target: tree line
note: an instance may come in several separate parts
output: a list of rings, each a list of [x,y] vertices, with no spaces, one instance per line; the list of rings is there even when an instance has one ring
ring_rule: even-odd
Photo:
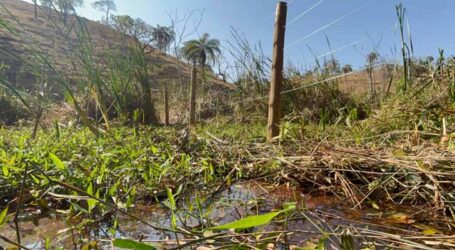
[[[141,18],[134,18],[128,15],[113,15],[112,13],[117,11],[117,7],[114,0],[98,0],[90,4],[93,8],[103,13],[102,22],[107,25],[133,38],[142,44],[145,48],[150,46],[154,46],[165,53],[169,53],[171,43],[175,40],[176,34],[172,26],[166,26],[158,25],[154,26],[149,24]],[[209,60],[214,63],[217,57],[221,53],[219,40],[215,39],[211,39],[209,33],[204,33],[199,39],[195,39],[184,42],[182,47],[177,51],[189,62],[205,66]],[[69,14],[75,14],[75,9],[84,6],[84,0],[34,0],[35,8],[35,18],[37,18],[38,1],[42,6],[47,8],[50,16],[53,10],[57,10],[62,15],[65,25]]]

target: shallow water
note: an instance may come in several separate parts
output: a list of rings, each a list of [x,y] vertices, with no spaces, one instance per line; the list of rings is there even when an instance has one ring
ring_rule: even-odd
[[[317,243],[322,234],[321,230],[329,232],[339,231],[339,227],[343,226],[348,227],[352,226],[382,231],[393,234],[404,232],[401,230],[414,230],[406,221],[390,221],[384,219],[387,215],[373,208],[358,210],[352,209],[347,202],[340,200],[333,196],[319,195],[304,195],[299,191],[283,186],[274,186],[252,182],[248,182],[234,185],[205,200],[196,198],[197,196],[202,197],[201,193],[191,195],[179,201],[179,217],[183,220],[178,224],[187,228],[198,228],[209,220],[215,224],[224,224],[252,214],[265,213],[283,208],[283,203],[296,203],[299,208],[306,208],[305,217],[299,216],[289,221],[285,228],[285,223],[277,222],[254,230],[277,231],[284,230],[297,232],[287,235],[287,240],[290,245],[304,246],[310,242]],[[65,222],[64,215],[53,215],[48,217],[36,218],[32,221],[25,221],[20,223],[22,243],[32,249],[43,249],[45,238],[53,239],[53,246],[59,246],[69,249],[73,248],[70,226],[71,222]],[[119,227],[114,236],[150,242],[173,244],[176,235],[154,230],[144,224],[123,215],[118,215]],[[171,224],[171,214],[169,209],[162,204],[147,205],[139,204],[134,210],[135,215],[154,225],[169,228]],[[16,240],[16,234],[13,223],[0,228],[0,234],[12,240]],[[101,236],[108,230],[105,224],[101,224],[97,230],[92,230],[86,235]],[[199,200],[201,205],[209,204],[202,209],[203,216],[199,216],[194,204]],[[335,238],[329,238],[328,243],[336,248],[339,243]],[[103,249],[112,249],[107,241],[101,244]],[[0,246],[7,246],[4,242],[0,241]],[[406,214],[406,210],[400,214]],[[170,245],[162,245],[163,248]]]

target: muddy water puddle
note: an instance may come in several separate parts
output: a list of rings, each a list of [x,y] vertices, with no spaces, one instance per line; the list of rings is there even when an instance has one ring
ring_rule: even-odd
[[[428,226],[417,227],[412,225],[415,221],[410,217],[411,209],[394,210],[389,213],[383,213],[378,209],[371,208],[353,209],[348,202],[329,195],[304,195],[300,192],[285,186],[274,186],[266,184],[250,182],[234,185],[211,196],[204,196],[208,191],[193,194],[178,201],[178,225],[185,228],[197,230],[208,224],[223,224],[234,221],[249,215],[265,213],[283,208],[283,204],[290,203],[296,204],[298,208],[305,208],[304,213],[297,214],[287,221],[277,221],[265,226],[253,229],[257,231],[290,231],[286,239],[289,245],[303,246],[317,243],[325,232],[340,232],[340,227],[364,228],[394,234],[413,233],[422,230],[428,230]],[[80,235],[76,235],[70,231],[72,223],[67,221],[64,215],[54,215],[21,222],[20,227],[22,244],[31,249],[44,249],[45,239],[50,239],[53,247],[59,246],[68,249],[74,248],[74,239],[80,239]],[[106,235],[163,244],[161,248],[165,248],[174,242],[175,234],[154,230],[146,225],[123,215],[118,215],[118,229],[114,232],[110,230],[106,223],[100,223],[99,228],[89,231],[84,238],[107,239],[101,243],[103,249],[112,249]],[[138,204],[133,212],[137,216],[154,225],[167,228],[171,228],[171,213],[169,208],[163,203],[151,205]],[[16,231],[12,222],[0,229],[0,234],[12,240],[16,240]],[[329,237],[328,241],[332,241],[335,247],[338,240]],[[5,243],[0,240],[0,246],[10,247]]]

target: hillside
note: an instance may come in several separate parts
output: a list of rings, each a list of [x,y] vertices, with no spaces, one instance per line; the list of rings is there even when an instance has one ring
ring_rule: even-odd
[[[367,94],[369,91],[369,85],[370,81],[368,73],[365,71],[360,71],[347,76],[343,77],[338,80],[340,90],[344,93],[349,94],[360,96]],[[394,65],[383,65],[375,68],[372,75],[376,90],[377,93],[382,93],[387,91],[389,83],[391,84],[390,91],[395,91],[395,81],[398,80],[399,76],[396,70],[393,71]],[[389,69],[388,71],[387,66]]]
[[[0,44],[2,53],[0,53],[0,64],[5,63],[11,67],[7,73],[9,79],[15,79],[11,82],[28,89],[33,87],[33,81],[31,81],[30,75],[23,71],[23,66],[20,61],[14,58],[18,56],[28,59],[30,51],[24,50],[24,46],[31,46],[48,56],[50,61],[58,68],[67,71],[72,68],[71,63],[76,55],[78,40],[72,26],[77,20],[73,17],[69,16],[69,21],[67,26],[63,26],[62,22],[56,12],[51,12],[51,19],[47,8],[38,8],[38,20],[34,19],[34,5],[18,0],[2,0],[1,2],[7,10],[1,7],[0,14],[0,19],[5,21],[16,29],[22,39],[12,36],[11,33],[4,28],[0,28]],[[99,63],[107,63],[107,52],[117,49],[122,49],[127,42],[128,38],[119,32],[97,22],[82,18],[88,30],[90,37],[90,42],[94,48],[95,60]],[[182,74],[182,80],[180,78],[177,65],[177,59],[173,57],[164,55],[163,53],[153,48],[149,48],[147,55],[147,64],[160,67],[162,68],[154,77],[155,82],[162,81],[173,81],[178,82],[181,80],[183,84],[187,84],[190,79],[190,68],[187,64],[179,62]],[[232,85],[224,82],[213,76],[209,82],[216,89],[232,88]],[[12,55],[5,55],[5,51]],[[16,19],[12,18],[12,14]]]

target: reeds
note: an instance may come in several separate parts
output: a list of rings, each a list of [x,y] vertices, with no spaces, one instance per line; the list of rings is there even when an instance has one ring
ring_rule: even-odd
[[[413,44],[409,24],[406,17],[406,9],[401,2],[399,5],[396,5],[396,12],[398,20],[400,37],[401,39],[401,50],[403,67],[403,71],[402,82],[399,89],[405,92],[412,83],[411,75],[412,69],[412,61],[413,49],[414,51]],[[407,28],[407,35],[408,41],[406,38],[405,28]]]
[[[71,104],[82,124],[95,134],[105,130],[109,131],[113,112],[111,108],[115,108],[115,115],[127,120],[132,118],[132,112],[136,109],[140,110],[142,118],[137,121],[152,124],[159,122],[156,117],[151,84],[151,75],[154,70],[149,67],[145,61],[145,55],[141,45],[131,39],[123,36],[125,47],[121,54],[117,54],[116,62],[110,64],[100,61],[99,52],[95,49],[85,20],[75,15],[69,19],[67,25],[62,25],[58,20],[51,19],[47,20],[52,24],[59,34],[64,34],[65,42],[74,45],[74,51],[68,52],[66,64],[72,66],[68,68],[61,68],[63,62],[55,63],[44,49],[39,47],[40,43],[25,36],[23,31],[24,27],[3,5],[1,7],[8,13],[13,22],[8,23],[4,20],[0,20],[0,24],[14,39],[21,41],[20,48],[30,54],[26,57],[4,50],[0,51],[5,55],[22,63],[25,69],[37,79],[46,79],[46,84],[54,91],[62,93]],[[14,94],[21,101],[31,114],[37,112],[38,108],[32,108],[31,100],[35,98],[32,93],[22,94],[20,90],[8,81],[2,77],[0,84]],[[39,98],[47,103],[53,95],[49,90],[41,92],[46,94],[45,98]],[[127,104],[131,99],[135,100],[140,99],[141,106]],[[139,98],[131,97],[132,89],[139,90]],[[92,115],[90,109],[94,101],[94,105]],[[40,104],[32,104],[38,107],[45,107]],[[108,51],[104,53],[113,55],[113,52]],[[120,69],[119,65],[127,66]],[[101,119],[97,118],[99,112]]]

